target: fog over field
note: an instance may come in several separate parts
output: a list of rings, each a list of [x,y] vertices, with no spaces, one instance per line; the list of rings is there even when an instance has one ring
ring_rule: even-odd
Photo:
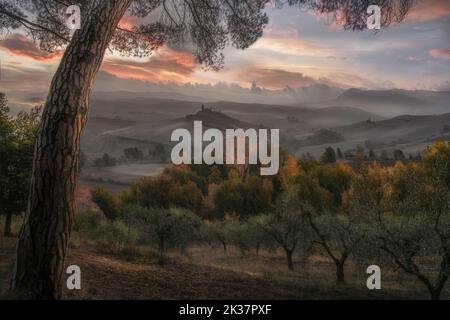
[[[200,99],[192,96],[164,93],[108,92],[97,92],[92,99],[92,108],[86,130],[82,139],[82,149],[88,158],[88,166],[105,153],[120,160],[126,148],[137,148],[143,153],[143,157],[135,160],[127,160],[116,167],[104,168],[95,174],[89,169],[83,175],[93,178],[130,183],[144,176],[154,175],[170,162],[170,150],[173,144],[170,140],[171,132],[177,128],[186,128],[192,131],[193,120],[202,121],[205,128],[218,128],[222,130],[229,128],[279,128],[281,136],[281,147],[301,157],[307,154],[320,158],[326,147],[339,148],[342,152],[353,153],[357,147],[364,147],[377,153],[384,152],[391,153],[398,148],[407,155],[415,156],[436,140],[447,139],[450,135],[450,92],[415,91],[399,90],[381,91],[353,89],[339,91],[323,86],[319,88],[316,86],[302,91],[325,89],[335,94],[325,96],[326,100],[293,104],[219,101]],[[153,154],[156,145],[162,146],[159,151],[165,154],[162,160]],[[253,95],[275,95],[267,93],[253,93]],[[203,112],[202,105],[206,108]]]

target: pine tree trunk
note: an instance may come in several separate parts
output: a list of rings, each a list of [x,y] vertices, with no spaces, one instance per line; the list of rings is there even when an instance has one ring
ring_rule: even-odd
[[[101,64],[106,50],[116,27],[132,0],[93,0],[82,17],[82,27],[74,35],[53,78],[44,108],[36,145],[31,186],[28,206],[17,247],[15,267],[11,284],[12,293],[17,297],[47,299],[61,299],[64,266],[74,211],[80,148],[80,137],[86,122],[88,111],[88,103],[96,76]]]

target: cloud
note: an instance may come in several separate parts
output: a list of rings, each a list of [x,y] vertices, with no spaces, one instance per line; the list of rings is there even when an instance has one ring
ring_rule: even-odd
[[[282,88],[288,85],[292,87],[300,87],[316,83],[316,80],[308,76],[303,75],[303,73],[299,72],[293,72],[279,69],[259,68],[255,68],[252,67],[241,70],[239,77],[246,80],[248,82],[255,80],[258,84],[266,88],[277,89]]]
[[[304,86],[296,88],[286,86],[279,89],[271,89],[256,84],[259,89],[257,95],[252,88],[242,86],[238,83],[218,82],[214,84],[210,83],[186,83],[182,84],[178,83],[154,83],[137,80],[126,80],[120,79],[113,75],[100,71],[94,90],[98,97],[104,97],[106,93],[121,92],[125,91],[134,92],[135,97],[155,97],[162,98],[179,99],[187,101],[207,102],[218,101],[232,101],[250,103],[279,104],[291,104],[301,102],[307,102],[327,100],[335,98],[343,91],[338,88],[332,87],[322,84],[313,84],[309,86]]]
[[[445,81],[435,87],[434,89],[438,91],[450,91],[450,81],[446,80],[448,81]]]
[[[14,110],[19,110],[28,109],[42,103],[46,95],[54,70],[52,70],[53,66],[51,65],[47,68],[39,68],[31,67],[12,61],[5,61],[2,65],[0,87],[0,91],[6,94],[8,98],[8,105]]]
[[[326,59],[331,60],[347,60],[347,57],[344,57],[340,56],[342,57],[332,56],[329,56],[325,57]]]
[[[54,62],[62,57],[62,52],[50,53],[39,49],[34,43],[24,36],[19,34],[14,34],[0,41],[0,49],[3,49],[13,55],[22,57],[40,62]]]
[[[435,57],[433,58],[450,59],[450,48],[443,49],[439,49],[439,48],[437,49],[433,49],[429,51],[430,56]]]
[[[18,63],[6,61],[8,62],[2,64],[1,85],[3,90],[10,90],[31,91],[47,90],[54,71],[53,67],[45,68],[37,68],[31,67]]]
[[[156,52],[146,62],[134,61],[127,61],[119,59],[106,59],[103,64],[102,70],[115,76],[121,79],[130,79],[141,80],[151,82],[167,82],[167,81],[180,83],[189,81],[190,76],[198,67],[194,55],[188,52],[171,49],[167,47],[163,47]]]
[[[127,15],[123,17],[119,23],[119,27],[130,30],[134,27],[138,25],[139,23],[138,19],[134,16],[131,16]]]
[[[450,16],[450,1],[444,0],[425,0],[427,1],[422,1],[412,8],[407,17],[407,21],[429,21],[438,19],[445,16]]]
[[[336,57],[337,55],[336,49],[322,44],[318,44],[302,39],[295,29],[267,29],[264,34],[264,36],[253,45],[252,48],[257,49],[269,50],[278,53],[290,55],[296,55],[329,57],[331,56]]]
[[[423,59],[419,57],[414,55],[409,55],[411,56],[406,57],[406,60],[412,62],[418,62],[423,61]]]
[[[282,69],[276,69],[252,67],[245,68],[237,76],[245,82],[250,83],[255,80],[258,85],[267,89],[276,90],[281,90],[287,86],[297,88],[320,84],[338,88],[346,89],[356,87],[356,88],[379,89],[392,88],[396,85],[391,81],[375,78],[371,79],[369,73],[366,77],[353,73],[340,71],[329,73],[322,77],[315,78],[304,74],[300,72],[287,71]]]
[[[391,89],[396,87],[395,83],[391,81],[377,78],[370,78],[370,74],[365,74],[365,77],[354,73],[338,72],[334,72],[336,73],[329,74],[327,78],[323,78],[317,79],[321,82],[333,86],[346,89],[351,88],[379,89]]]

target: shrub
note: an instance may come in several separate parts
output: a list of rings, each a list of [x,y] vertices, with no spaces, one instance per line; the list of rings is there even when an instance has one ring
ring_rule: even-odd
[[[229,245],[231,245],[233,240],[232,237],[232,230],[234,222],[230,220],[224,220],[222,221],[208,221],[203,224],[200,232],[202,241],[206,242],[210,245],[220,245],[223,249],[224,253],[226,253]]]
[[[105,216],[109,221],[114,221],[118,217],[119,213],[119,206],[117,202],[114,198],[111,193],[106,190],[102,188],[98,188],[91,191],[92,201],[98,206]]]
[[[104,251],[117,253],[126,248],[135,245],[138,237],[137,232],[132,230],[121,221],[117,221],[111,222],[104,217],[100,211],[96,210],[88,210],[80,212],[75,215],[73,231],[78,239],[92,241],[96,244],[98,248]]]
[[[78,212],[75,214],[73,228],[73,232],[77,233],[81,238],[83,238],[95,240],[97,232],[101,223],[104,218],[102,214],[99,210],[88,209],[83,211]]]
[[[184,249],[192,242],[198,238],[198,231],[201,225],[201,221],[198,216],[188,210],[179,208],[171,208],[167,209],[159,208],[149,208],[135,207],[134,217],[136,222],[143,232],[147,235],[149,242],[157,246],[159,255],[160,264],[166,262],[166,254],[169,249],[174,248],[179,248]]]

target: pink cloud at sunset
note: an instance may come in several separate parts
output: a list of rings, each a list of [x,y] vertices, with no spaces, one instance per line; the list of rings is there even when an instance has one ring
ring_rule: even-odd
[[[447,49],[432,49],[429,53],[432,57],[437,58],[446,59],[450,59],[450,48],[445,48]]]
[[[166,82],[168,81],[180,83],[190,81],[190,76],[198,67],[194,55],[188,52],[174,50],[164,46],[154,53],[148,60],[143,62],[139,61],[124,61],[120,59],[114,59],[106,58],[101,69],[121,79],[135,79],[150,82]]]
[[[448,45],[450,9],[450,1],[424,0],[417,3],[408,16],[407,23],[382,30],[378,33],[344,31],[339,23],[331,18],[317,13],[296,8],[268,9],[269,24],[264,30],[264,35],[246,50],[237,50],[231,46],[225,48],[224,68],[218,72],[206,71],[196,61],[191,43],[178,44],[190,50],[176,49],[166,45],[158,49],[149,57],[137,58],[120,56],[117,52],[107,51],[101,70],[125,82],[135,80],[145,83],[160,83],[171,82],[179,84],[193,83],[214,84],[221,82],[234,83],[248,88],[255,79],[260,87],[277,90],[287,86],[298,87],[319,83],[344,88],[352,86],[370,88],[385,87],[372,79],[388,79],[392,81],[391,87],[411,88],[417,86],[410,81],[419,73],[426,76],[420,85],[426,89],[448,80],[450,52]],[[24,79],[26,74],[35,72],[42,76],[41,72],[46,74],[45,78],[50,78],[62,56],[62,52],[50,53],[40,50],[39,46],[21,34],[7,34],[0,38],[0,57],[4,69],[9,68],[10,73],[14,72],[17,76],[10,79]],[[119,23],[121,28],[130,29],[141,23],[147,22],[128,15]]]
[[[58,60],[62,57],[62,52],[50,53],[39,49],[36,44],[31,41],[26,37],[19,34],[13,34],[0,41],[0,49],[2,49],[13,55],[40,62],[49,63],[54,62]]]
[[[316,80],[299,72],[293,72],[284,70],[276,69],[269,69],[261,68],[261,69],[250,67],[242,70],[239,76],[244,79],[247,79],[250,83],[250,79],[256,81],[260,85],[266,88],[273,89],[277,89],[286,85],[297,87],[305,86],[310,85],[316,82]]]
[[[450,1],[446,0],[429,0],[427,1],[420,1],[417,5],[413,7],[408,16],[406,20],[409,21],[429,21],[437,19],[446,16],[450,16]]]
[[[296,55],[325,56],[333,56],[337,53],[334,48],[321,44],[316,44],[302,39],[296,30],[291,30],[287,29],[283,30],[275,30],[267,29],[263,37],[251,47],[255,49],[259,49],[268,50],[283,54]]]

